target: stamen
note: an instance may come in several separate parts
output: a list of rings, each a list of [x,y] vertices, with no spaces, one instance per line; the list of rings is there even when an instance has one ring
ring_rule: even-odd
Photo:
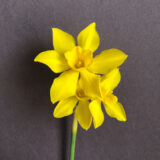
[[[83,91],[84,90],[77,90],[77,95],[80,99],[81,98],[85,97],[85,95]]]
[[[84,64],[82,60],[78,60],[78,61],[75,66],[76,68],[80,68],[84,66]]]
[[[77,89],[76,93],[76,97],[80,100],[89,100],[89,97],[85,95],[84,91],[81,89]]]

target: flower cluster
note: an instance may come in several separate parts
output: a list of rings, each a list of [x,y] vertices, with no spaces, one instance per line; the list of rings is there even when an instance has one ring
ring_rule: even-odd
[[[45,51],[39,54],[34,60],[35,62],[39,62],[44,64],[48,66],[53,72],[57,73],[61,73],[59,77],[55,78],[51,87],[50,92],[51,101],[54,105],[54,103],[58,102],[55,109],[53,114],[55,118],[59,118],[64,117],[70,115],[74,112],[77,119],[79,123],[83,129],[88,130],[92,123],[92,119],[95,128],[101,126],[104,120],[104,115],[101,108],[101,102],[103,102],[103,105],[107,113],[110,117],[115,118],[120,121],[126,121],[126,115],[122,105],[118,102],[118,98],[114,95],[113,96],[113,91],[120,82],[121,76],[118,67],[127,59],[127,55],[121,51],[117,49],[110,49],[102,51],[101,53],[93,57],[93,52],[98,48],[100,41],[99,35],[96,30],[96,23],[92,23],[89,25],[78,34],[77,41],[77,46],[73,37],[69,34],[57,28],[52,28],[53,36],[53,42],[54,50]]]

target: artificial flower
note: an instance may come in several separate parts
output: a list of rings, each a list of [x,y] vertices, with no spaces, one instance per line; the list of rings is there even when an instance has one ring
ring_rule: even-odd
[[[92,23],[83,30],[78,34],[77,41],[78,44],[77,47],[73,36],[57,28],[52,28],[53,34],[53,42],[54,50],[45,51],[39,54],[34,60],[35,62],[39,62],[44,64],[48,66],[53,72],[58,73],[63,72],[59,77],[55,79],[53,83],[50,91],[51,99],[52,103],[55,103],[59,101],[75,95],[77,84],[79,77],[82,77],[83,84],[88,88],[87,90],[88,94],[92,97],[99,97],[102,95],[99,91],[99,76],[95,74],[106,74],[112,69],[119,66],[124,62],[127,57],[128,56],[118,49],[111,49],[102,51],[101,53],[93,58],[93,52],[98,48],[100,41],[99,35],[96,30],[96,23]],[[90,85],[94,83],[94,86]]]

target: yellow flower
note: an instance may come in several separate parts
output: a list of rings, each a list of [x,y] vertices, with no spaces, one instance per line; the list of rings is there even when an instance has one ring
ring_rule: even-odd
[[[59,118],[60,118],[71,115],[74,111],[75,113],[76,118],[83,129],[88,130],[90,128],[92,121],[92,116],[89,110],[89,105],[90,105],[89,101],[91,98],[85,95],[84,91],[82,89],[81,78],[78,82],[76,91],[75,95],[59,101],[59,102],[56,106],[53,113],[54,117]],[[75,112],[74,110],[75,108]]]
[[[95,120],[97,121],[93,123],[95,128],[96,128],[100,126],[103,123],[104,117],[103,113],[101,109],[101,101],[98,99],[102,97],[91,97],[85,94],[88,93],[88,88],[84,82],[83,78],[81,77],[78,81],[77,87],[75,95],[61,100],[59,102],[56,106],[53,113],[54,117],[59,118],[60,118],[71,115],[74,112],[77,119],[80,125],[83,129],[88,130],[90,127],[92,123],[92,118],[94,122]],[[90,85],[92,86],[89,86],[93,88],[94,84],[94,81],[92,81]],[[100,81],[100,76],[98,76],[98,77]],[[99,91],[100,93],[100,90]],[[101,119],[98,119],[99,118]]]
[[[75,108],[75,114],[76,118],[83,129],[88,130],[90,127],[93,119],[94,128],[97,128],[103,124],[104,119],[104,115],[101,108],[101,102],[102,100],[104,106],[107,113],[110,117],[115,118],[120,121],[126,121],[126,115],[122,105],[118,102],[118,98],[114,95],[113,96],[113,91],[118,84],[119,84],[121,77],[120,73],[118,68],[115,68],[107,74],[102,77],[101,76],[100,86],[101,98],[90,97],[85,93],[88,93],[87,89],[83,82],[82,78],[79,79],[75,95],[62,100],[58,103],[54,111],[54,117],[59,118],[60,118],[71,115],[74,111]],[[77,108],[76,106],[77,103]]]
[[[75,95],[78,80],[80,75],[82,79],[84,85],[87,89],[87,95],[94,97],[100,97],[101,95],[99,89],[99,76],[94,73],[102,74],[106,74],[110,70],[121,65],[128,56],[118,49],[111,49],[102,51],[101,53],[93,58],[93,52],[99,47],[100,39],[95,27],[97,25],[94,23],[92,23],[79,33],[77,39],[78,46],[77,47],[73,37],[69,34],[57,28],[52,28],[53,34],[53,42],[54,50],[45,51],[39,54],[34,60],[35,62],[39,62],[44,64],[48,66],[53,72],[58,73],[63,72],[59,77],[55,79],[52,85],[50,92],[51,100],[53,104],[59,101]]]
[[[92,101],[89,107],[91,114],[92,114],[94,126],[98,126],[98,127],[102,124],[104,120],[104,116],[102,112],[99,108],[100,108],[99,105],[101,102],[102,101],[107,114],[108,114],[110,117],[115,118],[120,121],[125,121],[127,120],[125,112],[121,103],[118,102],[118,98],[113,94],[113,90],[116,88],[120,81],[121,77],[121,75],[118,68],[116,68],[112,70],[107,74],[105,75],[101,78],[100,87],[101,95],[101,99],[95,99],[95,102]],[[95,109],[98,108],[99,110]]]
[[[82,104],[85,106],[76,116],[78,120],[78,116],[80,116],[82,120],[83,118],[83,114],[84,116],[86,111],[88,118],[90,121],[81,121],[79,122],[82,127],[82,128],[87,129],[90,127],[91,123],[88,123],[93,119],[93,123],[95,128],[97,128],[103,124],[104,119],[104,115],[101,108],[101,101],[102,101],[107,114],[111,117],[114,118],[115,118],[120,121],[125,121],[127,120],[125,112],[121,103],[118,102],[118,98],[114,95],[113,94],[113,90],[116,88],[120,81],[121,77],[120,73],[118,68],[116,68],[112,70],[107,74],[102,77],[101,76],[100,86],[101,98],[90,98],[90,103],[88,102],[84,102],[87,104]],[[87,93],[88,92],[85,86],[81,85],[81,89],[83,90],[83,96],[84,94],[86,98],[87,96],[86,92]],[[83,127],[85,126],[89,127],[87,128]]]

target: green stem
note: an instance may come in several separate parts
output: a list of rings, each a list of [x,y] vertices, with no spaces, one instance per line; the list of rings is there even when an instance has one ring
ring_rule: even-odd
[[[71,144],[70,156],[70,160],[74,160],[75,149],[76,139],[77,132],[78,124],[75,114],[74,114],[73,118],[72,131]]]

